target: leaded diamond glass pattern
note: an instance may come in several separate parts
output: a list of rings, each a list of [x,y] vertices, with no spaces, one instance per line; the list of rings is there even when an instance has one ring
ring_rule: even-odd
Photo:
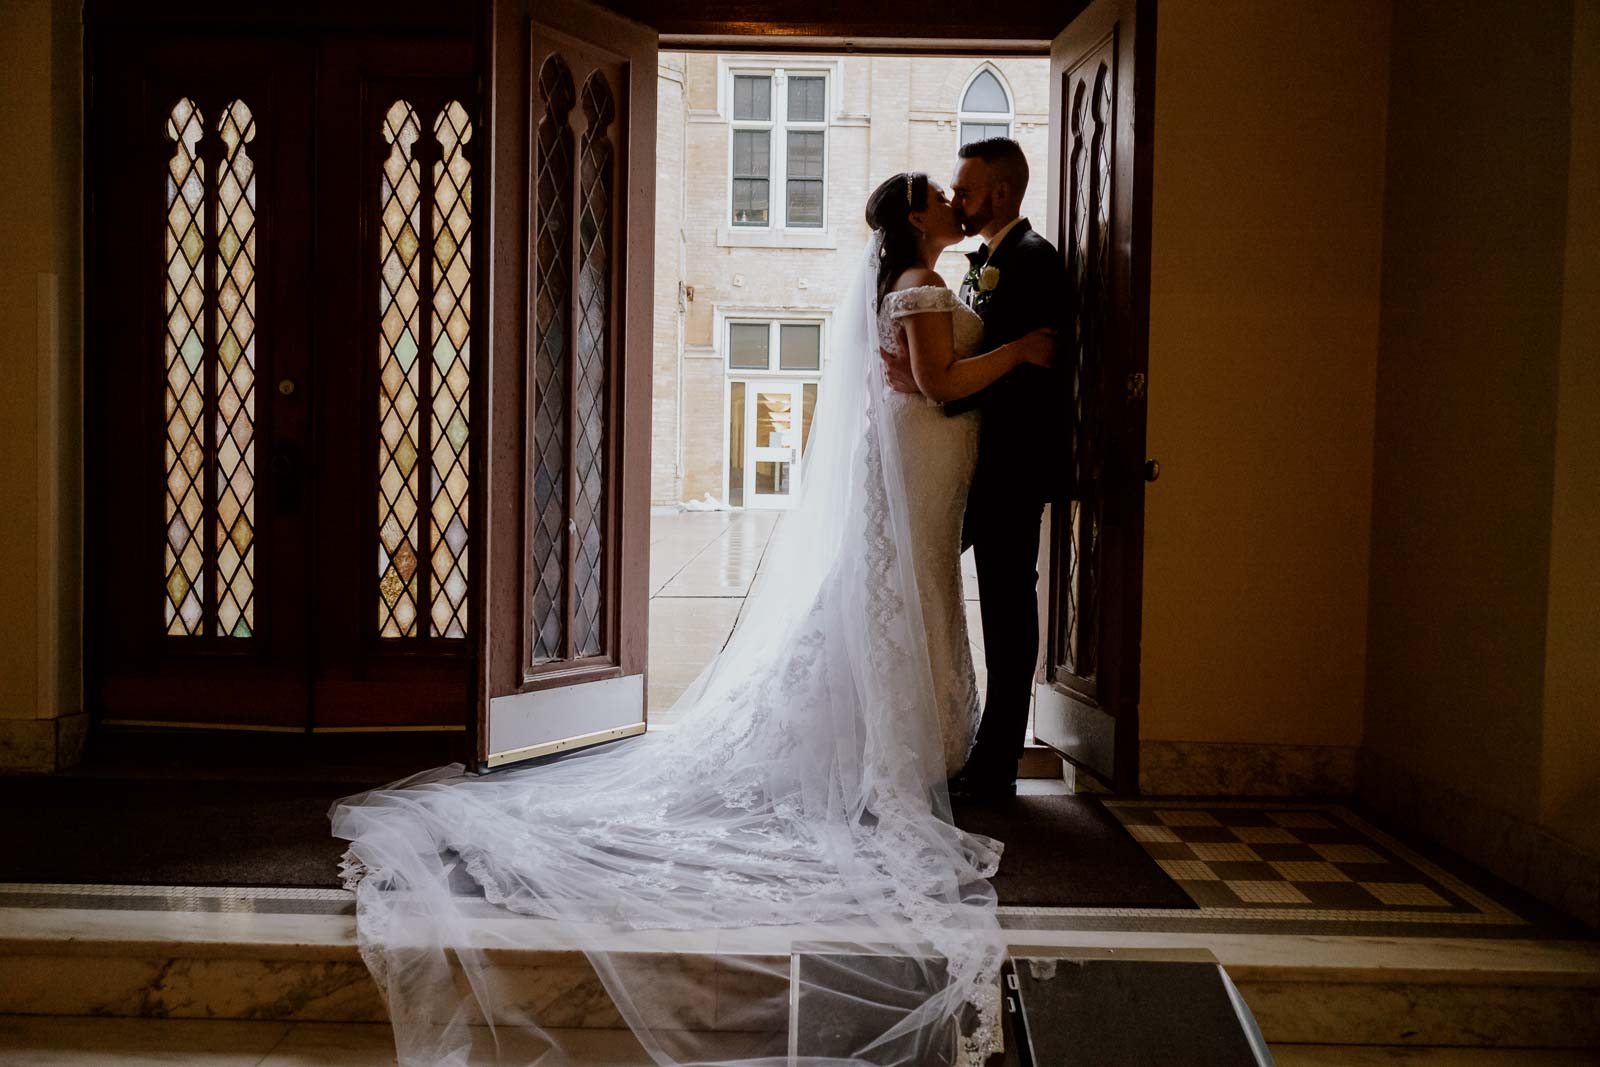
[[[535,401],[534,420],[531,642],[533,663],[563,658],[566,633],[566,497],[568,390],[566,355],[571,333],[573,178],[573,135],[567,119],[576,97],[570,72],[562,58],[553,55],[542,66],[538,85],[543,113],[537,131],[535,282]]]
[[[432,220],[433,268],[433,346],[430,507],[432,581],[430,611],[432,637],[463,638],[467,633],[469,474],[470,301],[472,192],[471,167],[465,148],[473,133],[468,113],[458,101],[451,101],[436,117],[433,128],[440,154],[433,167],[434,199]]]
[[[598,655],[605,650],[602,618],[605,578],[606,462],[606,368],[610,334],[609,300],[611,281],[613,178],[613,149],[608,130],[615,112],[611,90],[603,75],[596,73],[584,85],[583,105],[589,124],[583,140],[580,206],[577,346],[575,352],[575,453],[573,507],[575,546],[574,570],[573,651],[576,656]]]
[[[254,632],[256,335],[256,171],[247,146],[257,133],[251,110],[243,100],[235,100],[220,117],[219,133],[225,149],[218,176],[216,211],[216,329],[218,362],[215,373],[216,507],[215,535],[218,596],[214,631],[218,636],[247,637]]]
[[[408,637],[417,634],[418,599],[420,387],[419,383],[421,200],[420,162],[414,157],[421,126],[414,108],[405,101],[395,101],[384,117],[381,133],[391,149],[382,166],[379,206],[379,404],[378,481],[379,581],[378,626],[382,637]]]
[[[1063,667],[1076,676],[1092,679],[1096,669],[1101,502],[1100,487],[1103,388],[1102,349],[1106,342],[1104,309],[1109,278],[1111,187],[1111,80],[1109,66],[1102,61],[1092,84],[1086,79],[1075,84],[1070,121],[1070,232],[1069,265],[1075,296],[1075,347],[1073,364],[1075,492],[1068,523],[1068,569],[1061,622],[1060,644]]]
[[[169,161],[166,187],[165,384],[165,509],[166,539],[164,553],[166,634],[181,636],[201,635],[205,595],[204,552],[200,533],[205,511],[202,495],[205,455],[202,315],[204,307],[204,226],[205,172],[198,148],[205,127],[193,99],[178,100],[169,115],[165,132],[175,146]]]

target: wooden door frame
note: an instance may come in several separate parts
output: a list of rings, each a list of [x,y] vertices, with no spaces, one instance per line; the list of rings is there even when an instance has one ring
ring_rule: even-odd
[[[611,341],[623,343],[612,358],[606,389],[609,423],[604,540],[605,655],[534,666],[525,618],[531,595],[533,417],[527,401],[538,351],[533,339],[534,233],[530,220],[536,181],[531,101],[536,79],[530,42],[533,25],[596,24],[628,48],[649,28],[571,0],[486,0],[482,9],[482,76],[490,118],[483,158],[488,159],[480,202],[487,204],[490,288],[485,305],[484,338],[489,396],[484,410],[487,447],[483,469],[486,519],[476,551],[490,577],[476,615],[478,666],[468,724],[481,766],[493,766],[502,758],[489,752],[491,700],[557,691],[570,686],[640,677],[641,722],[622,731],[599,730],[600,735],[641,732],[648,615],[648,497],[654,309],[650,294],[653,272],[654,211],[635,211],[634,204],[654,203],[655,64],[647,81],[630,67],[619,108],[629,118],[614,162],[622,207],[613,220]],[[518,756],[563,751],[601,738],[590,736],[530,746]],[[648,114],[648,145],[635,135],[634,113]],[[646,501],[642,515],[626,509],[626,501]]]
[[[865,55],[1048,57],[1052,39],[1088,6],[1088,0],[1071,0],[1068,4],[1031,0],[1002,14],[1006,21],[927,23],[925,6],[910,0],[886,0],[866,14],[848,0],[829,0],[805,21],[793,20],[792,7],[770,0],[743,3],[712,18],[696,0],[608,0],[603,6],[660,33],[658,50],[702,52],[753,51],[776,55],[830,53]],[[488,707],[496,675],[504,675],[521,645],[520,620],[486,605],[476,631],[490,646],[480,651],[480,672],[472,725],[476,742],[488,729]],[[506,342],[491,340],[489,348],[496,367],[487,434],[491,437],[491,466],[519,460],[522,393],[506,391],[502,377],[513,369],[499,355]],[[517,499],[491,501],[489,524],[484,529],[491,544],[478,558],[490,560],[491,574],[513,566],[520,575],[526,563],[510,554],[525,551],[519,531],[527,503],[520,493]],[[530,133],[491,99],[491,138],[516,138],[525,146],[522,153],[489,153],[495,160],[490,182],[519,182],[514,160],[521,160],[522,181],[527,181]],[[622,432],[636,447],[619,449],[623,477],[647,477],[646,462],[632,457],[647,453],[651,428],[648,410],[626,409]],[[491,235],[527,233],[526,195],[515,205],[492,197]],[[498,338],[527,336],[526,315],[502,302],[491,309],[487,328]],[[620,627],[634,631],[619,641],[619,649],[632,657],[633,670],[644,670],[647,611],[637,618],[621,617]],[[492,238],[493,274],[521,276],[522,243]],[[637,535],[624,539],[619,569],[642,577],[648,569],[648,538]],[[510,88],[531,91],[531,72],[524,69],[489,74],[490,98]],[[652,291],[654,262],[633,256],[623,291]],[[486,18],[485,62],[494,64],[500,53],[493,38],[510,30],[491,13]],[[1136,131],[1144,161],[1148,161],[1153,135],[1148,113]],[[1131,647],[1137,650],[1139,618],[1137,610],[1124,616],[1121,628],[1131,628]],[[1137,738],[1121,748],[1132,760],[1136,781]],[[621,665],[596,677],[613,677],[629,671]],[[1148,209],[1142,216],[1144,239],[1148,242]],[[537,679],[523,678],[524,690],[538,687]],[[1152,39],[1154,0],[1138,0],[1151,11]],[[568,682],[571,675],[556,675],[549,684]]]
[[[1108,309],[1099,397],[1101,470],[1094,484],[1100,510],[1095,602],[1088,608],[1097,638],[1090,678],[1061,669],[1065,590],[1056,578],[1073,546],[1066,544],[1061,509],[1082,496],[1077,486],[1052,504],[1042,669],[1037,684],[1048,698],[1036,700],[1036,733],[1045,721],[1058,738],[1040,738],[1076,766],[1124,796],[1139,792],[1139,710],[1145,464],[1154,99],[1155,0],[1094,0],[1072,24],[1071,31],[1094,42],[1086,56],[1111,47],[1114,103]],[[1060,116],[1050,130],[1051,237],[1065,251],[1070,241],[1070,177],[1064,164],[1068,110],[1065,60],[1051,57],[1052,116]],[[1120,141],[1129,126],[1133,141],[1125,150]],[[1074,471],[1084,463],[1075,456]]]

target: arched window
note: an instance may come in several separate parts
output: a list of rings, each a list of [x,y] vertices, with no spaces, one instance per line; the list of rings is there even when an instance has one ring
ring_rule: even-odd
[[[962,95],[959,115],[960,145],[992,137],[1007,137],[1011,135],[1011,125],[1014,114],[1011,98],[997,70],[986,64],[979,69],[968,83]]]

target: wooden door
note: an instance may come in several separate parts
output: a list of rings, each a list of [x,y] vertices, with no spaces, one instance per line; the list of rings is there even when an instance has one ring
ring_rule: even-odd
[[[654,31],[580,0],[498,0],[493,6],[490,54],[493,130],[489,176],[493,257],[488,319],[487,592],[478,688],[477,758],[481,769],[630,736],[644,731],[646,650],[654,165],[657,41]]]
[[[1054,41],[1051,60],[1050,234],[1068,262],[1073,336],[1069,340],[1072,377],[1072,486],[1050,509],[1048,601],[1043,679],[1036,689],[1035,737],[1122,793],[1138,791],[1139,657],[1143,535],[1155,9],[1154,0],[1093,0]]]
[[[309,282],[312,153],[304,136],[312,117],[311,50],[302,44],[226,37],[122,32],[88,37],[86,146],[85,573],[87,696],[100,721],[304,729],[308,722],[308,698],[310,502],[289,470],[310,451],[311,431],[305,394],[279,392],[277,382],[304,380],[310,361]]]
[[[462,39],[329,38],[321,47],[317,73],[318,244],[311,264],[318,340],[315,499],[318,518],[314,578],[316,611],[312,671],[316,729],[325,731],[438,727],[466,730],[475,657],[472,605],[483,583],[474,550],[482,381],[477,366],[479,324],[474,314],[484,229],[473,215],[482,117],[476,100],[473,43]]]
[[[354,34],[189,34],[166,29],[146,33],[91,31],[89,57],[86,404],[86,644],[90,703],[100,723],[297,730],[467,729],[471,714],[474,600],[481,586],[469,542],[478,526],[479,378],[473,374],[475,270],[483,235],[471,216],[479,111],[473,42],[462,36],[401,40]]]

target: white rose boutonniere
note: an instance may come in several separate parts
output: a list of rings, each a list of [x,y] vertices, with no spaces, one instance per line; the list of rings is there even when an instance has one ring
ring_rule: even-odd
[[[1000,272],[998,268],[990,265],[986,265],[968,275],[973,278],[973,286],[971,296],[971,304],[974,310],[980,310],[997,289],[1000,281]]]

